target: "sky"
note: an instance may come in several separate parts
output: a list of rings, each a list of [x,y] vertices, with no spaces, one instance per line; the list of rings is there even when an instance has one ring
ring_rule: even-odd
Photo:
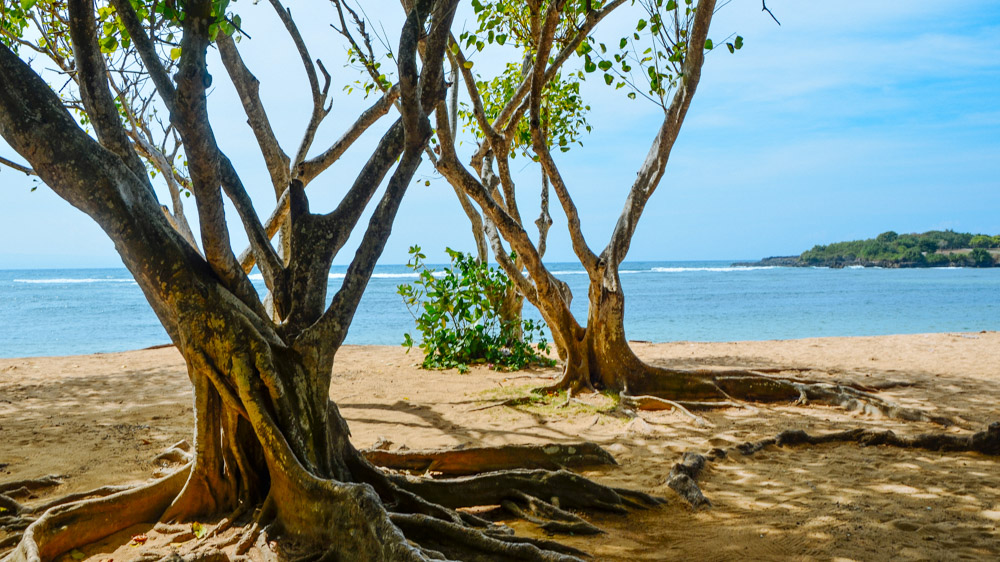
[[[733,0],[716,14],[710,35],[717,43],[734,33],[744,37],[745,47],[734,55],[721,48],[708,54],[702,80],[669,161],[665,177],[648,204],[633,241],[628,260],[738,260],[797,254],[817,244],[872,237],[883,231],[916,232],[943,228],[1000,235],[1000,2],[973,0],[948,4],[919,0],[816,2],[769,0],[780,27],[751,0]],[[628,190],[662,118],[662,109],[648,102],[630,100],[595,77],[583,86],[593,132],[583,138],[584,146],[555,156],[579,209],[587,242],[597,251],[605,247]],[[112,243],[90,219],[23,174],[0,167],[0,269],[56,267],[120,267]],[[294,154],[311,106],[302,65],[267,3],[236,3],[250,37],[239,44],[247,64],[260,80],[262,96],[285,151]],[[444,247],[473,250],[472,236],[451,187],[425,163],[406,196],[381,263],[405,263],[409,245],[421,245],[432,261],[445,261]],[[344,66],[345,50],[329,24],[335,22],[335,11],[325,2],[291,2],[291,8],[315,57],[321,58],[334,77],[332,113],[320,130],[312,153],[325,149],[372,100],[340,90],[360,75]],[[210,99],[210,115],[223,150],[231,157],[264,217],[273,208],[273,191],[239,102],[214,52],[210,70],[216,77]],[[389,122],[386,118],[308,189],[313,211],[331,210]],[[513,164],[521,213],[530,221],[537,215],[539,180],[537,168],[520,158]],[[553,196],[553,219],[546,261],[574,260],[563,217]],[[623,8],[598,27],[598,38],[612,43],[633,25],[638,13]],[[369,16],[384,17],[382,28],[395,43],[401,18],[398,2],[365,3]],[[503,56],[478,54],[474,70],[488,72]],[[357,234],[334,263],[348,264],[357,244]],[[474,25],[467,6],[459,16],[458,29]],[[236,219],[230,227],[241,251],[245,238]],[[19,158],[1,141],[0,157]],[[186,201],[193,222],[194,198]]]

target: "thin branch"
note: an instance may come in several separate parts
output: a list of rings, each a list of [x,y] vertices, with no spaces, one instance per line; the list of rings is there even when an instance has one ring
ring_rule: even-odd
[[[175,89],[168,73],[162,64],[152,40],[145,30],[129,0],[110,0],[114,7],[119,18],[129,35],[143,63],[168,111],[172,112],[174,108],[175,95]]]
[[[625,205],[602,257],[609,267],[606,273],[606,281],[613,281],[617,268],[626,256],[639,219],[647,202],[662,178],[671,151],[700,80],[702,66],[704,62],[704,45],[712,18],[716,0],[703,0],[698,4],[690,34],[690,44],[697,47],[690,49],[684,63],[680,84],[675,91],[660,128],[639,171],[626,199]]]
[[[564,210],[573,248],[581,263],[588,272],[594,275],[597,257],[585,242],[578,211],[551,155],[541,125],[541,99],[544,86],[544,73],[560,14],[554,2],[547,13],[542,29],[540,41],[537,49],[535,66],[532,72],[530,96],[530,110],[529,117],[533,148]]]
[[[626,2],[623,0],[613,0],[598,11],[589,13],[584,23],[569,42],[553,58],[545,72],[544,82],[548,82],[555,78],[563,64],[573,55],[595,26],[614,10]],[[532,79],[530,75],[527,75],[506,105],[502,108],[493,122],[495,127],[504,127],[514,115],[529,92]],[[476,162],[481,159],[489,147],[484,143],[473,157],[471,161]]]
[[[326,151],[320,155],[301,164],[296,171],[295,178],[306,185],[340,158],[351,145],[373,124],[382,116],[386,114],[393,101],[398,97],[398,87],[394,87],[388,94],[363,113],[353,125]],[[279,197],[275,209],[265,222],[264,230],[268,239],[273,238],[289,215],[289,195],[287,185]],[[243,270],[249,273],[257,262],[252,248],[247,248],[240,254],[239,261]],[[391,159],[390,163],[398,157],[402,147]],[[349,199],[351,191],[344,197]],[[381,179],[375,184],[376,189]],[[364,198],[366,205],[369,198]],[[363,171],[359,177],[367,173]]]
[[[282,261],[272,245],[255,211],[251,200],[230,160],[224,155],[220,155],[220,173],[222,185],[237,211],[244,226],[258,265],[269,289],[277,300],[280,296],[278,282],[283,268]]]
[[[448,34],[457,4],[457,0],[442,0],[434,3],[429,12],[420,13],[427,8],[427,3],[418,0],[414,9],[409,13],[401,35],[398,62],[400,81],[402,115],[399,122],[403,127],[404,151],[379,204],[374,211],[363,239],[347,272],[342,286],[321,318],[303,336],[304,342],[316,338],[331,338],[337,346],[342,342],[373,270],[391,231],[391,225],[403,196],[421,162],[421,155],[432,134],[430,123],[422,108],[443,105],[443,63]],[[418,75],[416,61],[423,21],[431,15],[432,28],[424,39],[425,64]],[[439,100],[427,99],[438,94]]]
[[[245,65],[231,36],[220,32],[217,42],[222,61],[239,96],[250,125],[256,139],[270,176],[276,197],[280,197],[289,184],[290,159],[282,149],[276,137],[259,95],[259,81]]]
[[[774,15],[772,11],[766,6],[766,0],[762,0],[762,11],[766,11],[779,26],[781,25],[780,23]]]
[[[4,165],[9,167],[15,170],[23,173],[29,176],[39,176],[35,170],[28,166],[23,165],[2,157],[0,157],[0,165]]]
[[[302,140],[292,165],[296,166],[304,160],[312,143],[319,125],[331,110],[325,106],[331,82],[331,77],[318,58],[314,66],[306,45],[291,15],[291,10],[283,7],[279,0],[268,0],[277,13],[294,43],[307,75],[313,100],[313,109]],[[316,70],[317,65],[324,76],[324,82],[321,87]]]
[[[307,184],[337,161],[356,140],[372,125],[388,112],[393,103],[398,99],[400,91],[398,85],[392,87],[387,93],[374,104],[363,112],[349,129],[328,149],[316,157],[303,161],[294,172],[296,178]]]

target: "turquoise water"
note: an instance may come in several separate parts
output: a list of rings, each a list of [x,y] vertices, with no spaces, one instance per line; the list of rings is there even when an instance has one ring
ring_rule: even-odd
[[[724,341],[956,331],[1000,330],[1000,269],[836,269],[808,268],[731,268],[728,261],[707,262],[634,262],[623,265],[622,281],[626,295],[626,331],[631,339],[657,341]],[[0,357],[63,355],[130,350],[169,342],[167,337],[134,281],[125,269],[0,270]],[[395,291],[398,284],[413,278],[403,266],[378,266],[346,339],[349,344],[399,344],[404,331],[412,331],[412,318]],[[586,277],[578,264],[552,264],[550,268],[571,285],[574,293],[574,314],[586,317]],[[335,268],[330,280],[331,293],[340,285],[344,268]]]

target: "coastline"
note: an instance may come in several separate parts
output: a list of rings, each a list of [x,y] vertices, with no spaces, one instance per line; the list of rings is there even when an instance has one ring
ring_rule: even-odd
[[[687,450],[702,450],[770,437],[787,428],[819,433],[853,427],[891,430],[904,435],[944,431],[963,434],[971,429],[889,420],[833,408],[772,404],[699,413],[711,424],[700,427],[678,412],[648,412],[640,420],[615,416],[609,396],[584,394],[571,407],[543,406],[475,408],[549,382],[560,374],[556,368],[503,374],[476,367],[469,373],[417,370],[418,356],[397,346],[345,346],[337,356],[331,393],[349,423],[356,447],[370,447],[380,438],[414,449],[497,444],[594,441],[610,450],[621,465],[612,470],[586,473],[612,485],[634,487],[669,498],[666,508],[619,517],[595,515],[594,522],[610,532],[595,538],[571,537],[568,542],[604,560],[657,560],[669,556],[703,559],[705,544],[719,545],[714,559],[787,557],[867,559],[946,558],[962,553],[978,558],[1000,557],[1000,483],[995,459],[979,455],[934,453],[847,444],[797,448],[770,448],[756,455],[713,464],[701,486],[716,507],[694,513],[664,484],[669,467]],[[137,351],[62,357],[0,359],[0,481],[65,473],[61,494],[108,485],[142,482],[171,468],[151,461],[160,451],[182,439],[190,439],[193,401],[180,354],[171,346]],[[716,368],[739,366],[780,371],[779,376],[864,384],[905,383],[879,393],[881,397],[904,404],[962,418],[979,429],[996,418],[996,398],[1000,393],[1000,331],[733,342],[632,343],[639,357],[663,366]],[[105,552],[98,545],[88,558],[128,558],[127,552]],[[518,531],[538,534],[527,524]]]

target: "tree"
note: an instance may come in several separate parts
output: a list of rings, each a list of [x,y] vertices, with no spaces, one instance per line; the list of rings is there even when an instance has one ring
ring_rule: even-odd
[[[389,233],[395,214],[433,133],[428,115],[446,96],[443,66],[456,0],[416,0],[408,5],[395,56],[399,80],[335,144],[315,157],[307,158],[317,128],[329,110],[325,100],[332,78],[309,54],[287,10],[276,0],[270,2],[300,53],[315,105],[296,155],[290,159],[275,139],[256,89],[258,83],[240,58],[233,37],[240,25],[223,0],[167,2],[68,0],[4,5],[4,45],[0,47],[0,134],[51,190],[96,221],[110,238],[185,361],[195,394],[195,442],[192,463],[165,478],[135,489],[97,489],[81,502],[79,493],[62,499],[27,527],[12,559],[43,560],[141,522],[182,521],[213,514],[229,514],[233,520],[252,520],[244,538],[252,542],[261,532],[294,538],[307,554],[331,559],[426,560],[442,552],[452,558],[567,560],[579,552],[551,542],[519,538],[456,508],[510,502],[577,529],[586,522],[548,502],[561,497],[563,507],[615,509],[658,503],[644,494],[606,488],[565,471],[501,471],[455,480],[428,480],[383,474],[351,445],[347,425],[328,395],[333,362]],[[162,212],[138,147],[119,106],[139,99],[118,94],[108,66],[111,37],[146,74],[181,143],[199,219],[201,253]],[[271,221],[261,221],[235,167],[218,146],[207,107],[208,69],[205,54],[215,40],[237,90],[279,196]],[[67,31],[68,42],[57,53],[67,58],[79,89],[79,109],[95,135],[85,132],[52,87],[16,53],[27,19],[49,17],[53,29]],[[326,213],[311,211],[305,188],[395,102],[400,114],[385,133],[336,208]],[[331,263],[383,182],[385,186],[341,287],[327,304],[327,281]],[[231,244],[223,204],[224,195],[233,203],[251,242],[250,257],[239,260]],[[267,307],[247,276],[254,261],[264,277],[271,306]],[[27,523],[20,505],[0,497],[18,525]],[[287,235],[280,253],[269,240],[282,225]]]
[[[992,237],[986,235],[980,234],[972,236],[969,243],[971,248],[990,248],[993,243]]]
[[[567,389],[571,392],[597,388],[616,391],[625,397],[643,396],[640,404],[663,406],[663,398],[674,404],[703,407],[735,399],[770,401],[809,401],[855,408],[873,407],[896,416],[896,407],[855,388],[778,379],[743,370],[720,371],[667,369],[643,363],[630,348],[624,330],[624,297],[619,274],[643,211],[660,182],[701,77],[706,52],[716,47],[707,34],[718,4],[713,0],[675,2],[641,1],[634,4],[642,9],[633,33],[609,44],[599,43],[590,33],[608,14],[626,4],[621,0],[595,2],[581,1],[478,5],[480,30],[450,45],[462,73],[481,142],[468,167],[459,160],[452,113],[442,101],[435,114],[440,154],[435,167],[451,183],[473,199],[493,227],[487,229],[494,254],[524,297],[538,308],[546,322],[565,366],[561,381],[546,390]],[[582,55],[583,67],[575,76],[599,75],[608,86],[627,89],[630,98],[642,97],[662,108],[663,116],[644,161],[628,189],[622,210],[607,245],[597,253],[586,240],[572,193],[553,154],[544,105],[546,95],[567,72],[563,67],[574,54]],[[510,166],[517,140],[529,137],[531,152],[564,212],[574,253],[588,275],[588,316],[582,324],[569,309],[573,294],[542,262],[544,245],[531,240],[518,209]],[[525,69],[517,85],[506,88],[507,96],[499,109],[488,109],[494,82],[476,79],[463,49],[480,48],[496,39],[498,33],[514,36],[523,52]],[[742,36],[725,45],[731,53],[743,46]],[[521,261],[506,259],[505,241]],[[542,192],[542,218],[547,215],[546,191]],[[546,239],[540,223],[540,242]]]

